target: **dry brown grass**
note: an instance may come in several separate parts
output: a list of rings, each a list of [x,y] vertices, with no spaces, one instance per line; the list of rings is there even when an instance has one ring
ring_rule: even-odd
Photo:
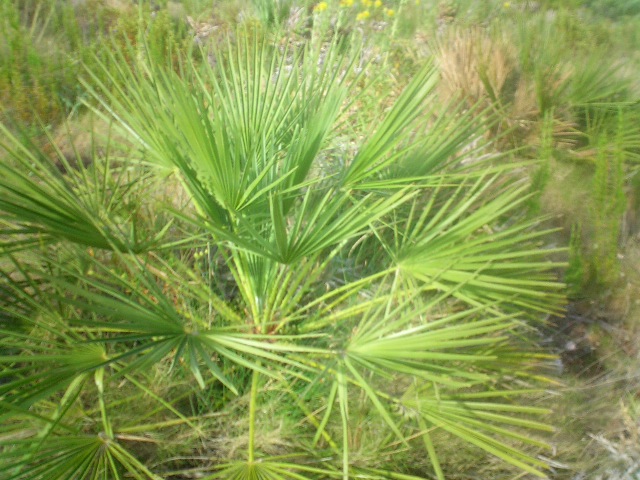
[[[497,116],[499,123],[492,128],[492,135],[497,137],[507,130],[512,132],[509,142],[512,146],[519,143],[519,139],[528,137],[535,128],[540,116],[534,89],[528,80],[520,75],[518,67],[515,48],[503,34],[494,34],[481,27],[472,28],[452,28],[442,33],[432,48],[442,75],[440,94],[444,100],[463,99],[469,107],[480,106],[480,111],[489,111]]]
[[[477,105],[496,114],[499,122],[492,132],[496,137],[509,130],[511,146],[527,145],[534,148],[540,137],[541,121],[548,98],[554,99],[563,92],[571,78],[572,70],[568,65],[560,64],[552,66],[548,72],[543,72],[544,88],[542,92],[540,82],[521,71],[517,57],[518,53],[511,40],[503,33],[492,32],[483,27],[461,28],[452,27],[441,34],[436,42],[423,38],[417,38],[416,43],[423,46],[418,48],[424,56],[433,51],[439,65],[442,77],[440,95],[445,101],[462,98],[470,107]],[[553,129],[554,147],[562,149],[574,148],[576,141],[575,125],[568,111],[555,109]]]
[[[444,34],[439,41],[435,51],[438,63],[440,67],[443,80],[441,89],[444,96],[449,98],[462,96],[473,104],[483,101],[488,102],[493,101],[492,97],[499,99],[503,97],[507,81],[512,77],[516,69],[515,51],[503,38],[490,35],[486,30],[479,27],[465,29],[452,29]]]

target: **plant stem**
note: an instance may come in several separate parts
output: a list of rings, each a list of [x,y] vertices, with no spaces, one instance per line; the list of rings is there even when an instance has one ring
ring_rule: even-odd
[[[113,440],[114,436],[112,427],[107,413],[105,400],[104,399],[104,388],[103,384],[104,374],[104,368],[100,368],[95,371],[94,378],[98,392],[98,397],[102,421],[105,435],[108,439]]]
[[[349,425],[348,402],[348,398],[346,382],[342,371],[342,367],[340,367],[337,373],[338,389],[338,396],[341,410],[342,428],[342,439],[343,449],[342,456],[343,480],[349,480]]]
[[[253,463],[255,459],[255,425],[257,401],[259,372],[255,370],[253,372],[252,378],[249,416],[249,434],[248,457],[249,463]]]
[[[423,418],[419,418],[419,425],[424,434],[422,435],[423,441],[432,464],[435,473],[438,480],[443,480],[445,479],[443,470],[442,470],[434,445],[430,436],[429,429],[426,423]]]

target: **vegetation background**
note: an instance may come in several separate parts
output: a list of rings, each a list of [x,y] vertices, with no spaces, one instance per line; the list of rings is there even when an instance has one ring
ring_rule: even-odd
[[[0,469],[7,479],[139,479],[472,478],[635,479],[640,477],[640,87],[640,0],[450,1],[426,0],[199,0],[136,2],[121,0],[0,0]]]

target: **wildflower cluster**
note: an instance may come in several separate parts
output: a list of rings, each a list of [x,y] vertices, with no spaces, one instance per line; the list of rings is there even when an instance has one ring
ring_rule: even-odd
[[[321,2],[320,2],[314,6],[313,10],[315,13],[319,13],[324,11],[327,10],[328,6],[328,3],[324,1],[323,1]]]
[[[352,9],[357,10],[355,21],[362,22],[375,18],[379,19],[384,18],[389,18],[394,16],[396,12],[394,8],[389,8],[392,6],[386,6],[383,0],[339,0],[336,2],[339,9]],[[313,8],[313,12],[319,14],[329,9],[331,2],[322,1],[315,4]]]

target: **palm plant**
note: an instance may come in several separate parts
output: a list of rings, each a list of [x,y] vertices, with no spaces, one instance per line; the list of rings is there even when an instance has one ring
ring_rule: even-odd
[[[368,71],[355,56],[341,56],[332,45],[308,45],[297,52],[271,47],[265,39],[244,37],[216,54],[218,68],[186,60],[169,68],[139,61],[132,67],[116,53],[106,71],[90,75],[84,85],[101,104],[95,111],[113,119],[132,141],[129,161],[96,152],[91,166],[64,164],[60,174],[52,161],[5,130],[5,161],[1,178],[3,324],[0,342],[0,465],[6,479],[138,479],[183,478],[188,474],[211,479],[398,478],[445,478],[437,441],[443,432],[540,477],[546,465],[532,453],[546,446],[537,433],[550,428],[534,418],[547,410],[514,402],[535,392],[540,356],[521,341],[534,312],[556,313],[563,299],[552,269],[537,221],[518,220],[518,207],[527,201],[526,186],[504,180],[510,166],[476,162],[482,130],[473,113],[453,109],[440,117],[432,93],[439,77],[431,64],[425,67],[348,157],[336,156],[332,138],[347,125]],[[279,451],[270,451],[261,434],[270,411],[294,424]],[[354,441],[362,416],[372,422],[379,458],[358,456]],[[386,453],[421,448],[431,461],[422,471],[392,463]],[[239,448],[208,449],[214,429],[241,429]],[[181,205],[173,199],[175,184],[161,202],[158,179],[177,179],[190,202]],[[223,419],[238,408],[245,413],[240,428]],[[182,463],[165,457],[190,457]]]

